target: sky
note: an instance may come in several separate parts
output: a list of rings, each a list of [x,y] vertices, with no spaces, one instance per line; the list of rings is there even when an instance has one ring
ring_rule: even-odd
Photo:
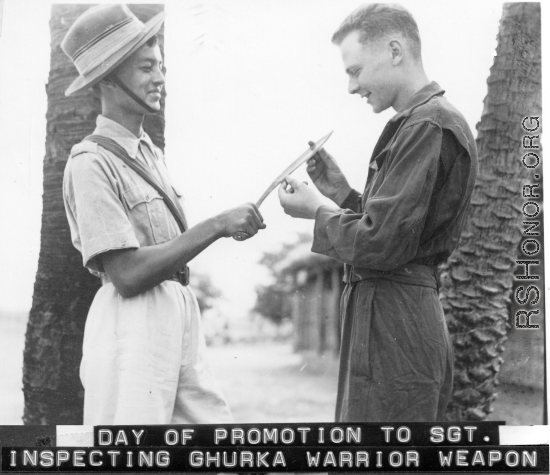
[[[325,149],[335,157],[354,188],[363,189],[369,157],[379,135],[393,111],[376,114],[362,99],[347,93],[347,80],[337,46],[331,45],[330,36],[345,16],[362,3],[356,0],[209,0],[202,1],[165,1],[167,14],[165,36],[166,90],[166,159],[175,182],[184,192],[188,221],[193,225],[228,208],[258,199],[277,174],[306,149],[308,140],[316,140],[334,129]],[[49,21],[51,2],[42,0],[5,0],[0,48],[0,142],[3,164],[0,176],[0,269],[0,311],[29,311],[39,253],[46,101],[45,87],[49,68]],[[481,116],[488,74],[494,56],[502,2],[465,0],[460,2],[408,1],[401,2],[416,18],[422,38],[424,67],[429,78],[438,82],[446,91],[447,98],[461,110],[473,131]],[[224,293],[221,310],[228,316],[243,316],[255,303],[255,286],[270,282],[270,273],[257,263],[264,252],[277,250],[283,242],[291,242],[298,232],[312,233],[313,221],[294,220],[283,213],[275,192],[266,199],[260,210],[268,228],[246,242],[221,239],[190,263],[191,270],[209,274],[214,285]],[[296,177],[306,180],[304,168],[295,173]],[[202,45],[195,39],[204,34]]]

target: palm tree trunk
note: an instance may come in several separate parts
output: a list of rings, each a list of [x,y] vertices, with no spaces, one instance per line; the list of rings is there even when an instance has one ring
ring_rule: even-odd
[[[478,133],[477,144],[480,162],[479,176],[473,195],[469,220],[464,229],[460,246],[442,272],[443,295],[442,300],[455,348],[455,379],[453,399],[448,411],[448,418],[455,421],[484,419],[491,410],[504,345],[508,332],[513,277],[525,218],[522,214],[522,184],[535,183],[532,171],[522,165],[522,136],[526,135],[521,126],[524,116],[541,116],[541,34],[540,3],[506,3],[504,7],[499,31],[497,52],[488,81],[488,90],[481,119],[477,126]]]
[[[85,90],[66,98],[64,92],[76,75],[76,70],[60,48],[60,44],[69,27],[90,5],[53,4],[50,23],[51,39],[51,54],[50,73],[46,91],[48,95],[46,153],[44,164],[44,183],[41,246],[32,304],[27,329],[24,355],[23,386],[25,405],[23,420],[25,424],[82,424],[83,391],[78,375],[85,319],[92,300],[101,283],[83,267],[81,254],[72,246],[62,198],[63,171],[72,146],[94,130],[96,117],[100,110],[99,102],[91,90]],[[148,119],[144,125],[157,145],[164,146],[164,115],[160,114]],[[162,10],[163,5],[136,5],[132,9],[140,19],[146,19]]]

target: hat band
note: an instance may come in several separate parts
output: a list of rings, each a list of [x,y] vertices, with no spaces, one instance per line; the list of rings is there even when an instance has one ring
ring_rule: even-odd
[[[107,36],[112,33],[116,30],[121,28],[125,25],[133,20],[133,17],[129,17],[107,29],[91,40],[86,44],[73,53],[72,60],[73,62],[76,61],[79,56],[84,52],[90,48],[96,43],[100,41]]]
[[[97,38],[84,47],[79,50],[73,59],[75,66],[81,75],[85,76],[110,58],[123,47],[134,39],[140,37],[146,33],[146,27],[140,22],[127,22],[117,28],[113,28],[103,34],[101,39]]]

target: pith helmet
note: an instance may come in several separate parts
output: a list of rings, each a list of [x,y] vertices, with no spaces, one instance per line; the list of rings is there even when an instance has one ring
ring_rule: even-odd
[[[165,13],[161,12],[144,24],[130,11],[126,5],[116,4],[106,4],[93,7],[83,13],[70,28],[61,44],[61,48],[77,68],[79,75],[64,93],[67,96],[86,87],[92,86],[106,76],[143,45],[158,32],[165,18]]]

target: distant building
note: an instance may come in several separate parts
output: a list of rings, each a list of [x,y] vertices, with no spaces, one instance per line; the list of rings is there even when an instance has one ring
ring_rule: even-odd
[[[343,271],[343,265],[335,260],[318,254],[310,253],[311,243],[298,244],[283,260],[278,262],[273,270],[279,275],[283,297],[283,305],[285,314],[290,315],[293,321],[295,338],[294,343],[296,351],[322,355],[327,354],[338,355],[340,339],[339,312],[339,303],[344,284],[342,283]]]

